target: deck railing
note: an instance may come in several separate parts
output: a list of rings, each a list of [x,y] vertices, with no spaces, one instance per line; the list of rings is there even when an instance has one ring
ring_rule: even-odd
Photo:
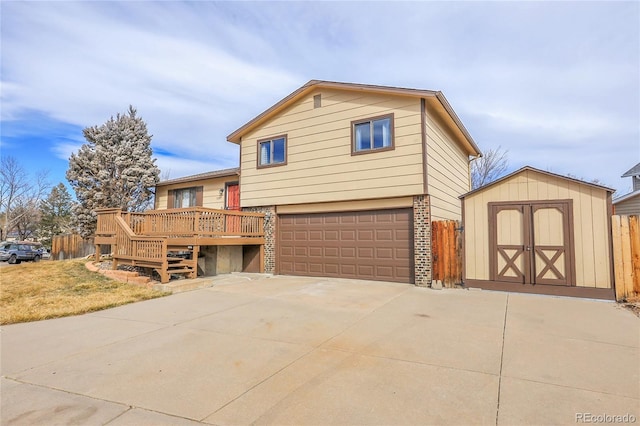
[[[155,210],[139,213],[124,212],[119,209],[97,209],[97,223],[96,236],[103,237],[114,237],[118,228],[116,218],[120,217],[131,229],[136,235],[161,236],[172,238],[197,237],[207,238],[228,237],[262,237],[264,233],[264,213],[212,209],[200,207],[194,208]]]
[[[160,237],[141,236],[133,233],[123,218],[119,216],[115,216],[114,222],[116,226],[115,239],[116,252],[114,253],[114,257],[121,259],[137,260],[137,261],[157,263],[161,264],[166,261],[167,245],[167,239]]]

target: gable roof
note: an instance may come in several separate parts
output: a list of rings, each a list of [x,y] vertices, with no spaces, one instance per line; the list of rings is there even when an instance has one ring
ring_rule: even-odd
[[[445,97],[442,92],[437,91],[362,84],[315,80],[311,80],[304,85],[281,100],[277,103],[254,118],[232,133],[227,136],[227,141],[239,144],[243,136],[301,98],[307,95],[312,91],[324,88],[341,90],[394,95],[428,99],[438,103],[444,110],[467,144],[467,148],[471,155],[481,155],[481,151]]]
[[[553,177],[562,179],[603,190],[613,193],[616,190],[601,185],[588,182],[579,179],[573,178],[542,170],[529,166],[525,166],[520,169],[513,172],[483,186],[475,189],[459,197],[461,199],[496,185],[513,177],[526,171],[530,171]]]
[[[220,177],[224,177],[238,175],[240,174],[240,167],[231,168],[214,171],[193,175],[177,178],[159,182],[155,187],[171,185],[174,184],[191,182],[196,181]]]
[[[640,176],[640,162],[633,167],[622,175],[621,177],[627,177],[636,176]]]
[[[631,192],[622,196],[618,197],[612,201],[613,205],[615,205],[621,202],[623,202],[636,197],[640,195],[640,190],[636,190],[636,191]]]

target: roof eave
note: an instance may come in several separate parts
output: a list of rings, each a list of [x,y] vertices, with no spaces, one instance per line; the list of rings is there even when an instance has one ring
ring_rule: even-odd
[[[458,197],[459,199],[463,199],[471,195],[482,191],[521,173],[525,171],[531,171],[543,174],[557,178],[561,178],[592,187],[614,193],[616,190],[605,186],[588,182],[578,179],[538,169],[531,166],[525,166],[517,170],[483,186],[468,192]]]
[[[216,174],[217,171],[208,172],[199,174],[186,176],[182,177],[159,182],[154,186],[158,187],[199,181],[203,180],[221,178],[240,175],[240,168],[232,168],[230,169],[223,169],[219,171],[220,173]]]
[[[308,92],[320,88],[331,88],[343,90],[358,91],[406,96],[421,98],[436,98],[441,103],[472,149],[471,155],[477,156],[481,156],[481,151],[455,112],[442,92],[438,91],[381,86],[352,83],[348,83],[318,80],[311,80],[263,112],[226,137],[228,142],[239,144],[243,135],[247,133],[264,121]]]
[[[612,204],[615,205],[621,202],[623,202],[640,195],[640,190],[637,190],[630,193],[618,197],[612,201]]]

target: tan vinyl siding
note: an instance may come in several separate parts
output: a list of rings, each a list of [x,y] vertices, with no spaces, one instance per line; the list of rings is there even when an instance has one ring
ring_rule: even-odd
[[[569,199],[573,200],[574,243],[576,272],[576,285],[581,287],[604,288],[611,288],[610,249],[608,231],[607,194],[606,190],[528,170],[484,190],[471,194],[464,199],[465,217],[465,279],[490,280],[489,266],[488,203],[503,201],[555,200]]]
[[[218,209],[225,209],[225,193],[220,194],[220,189],[225,189],[225,183],[230,182],[238,182],[239,176],[230,176],[226,177],[216,178],[190,182],[186,182],[170,185],[157,187],[156,201],[155,206],[156,209],[167,209],[168,190],[203,186],[203,207]]]
[[[242,178],[241,203],[244,207],[256,206],[328,202],[417,195],[423,192],[420,103],[418,99],[393,96],[326,90],[311,93],[265,124],[242,138],[241,162]],[[351,121],[383,115],[394,113],[394,150],[357,155],[351,155]],[[286,165],[257,170],[257,140],[282,134],[288,135]],[[313,109],[313,95],[322,94],[322,107]]]
[[[626,200],[619,202],[615,204],[615,215],[640,215],[640,193]]]
[[[428,192],[430,196],[431,214],[432,220],[461,220],[461,204],[458,197],[470,191],[469,157],[455,141],[451,132],[442,121],[434,112],[427,110],[426,130],[427,146],[427,162]]]

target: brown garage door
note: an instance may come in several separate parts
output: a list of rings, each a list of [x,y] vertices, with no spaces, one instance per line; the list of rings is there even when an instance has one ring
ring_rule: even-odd
[[[280,215],[278,223],[278,273],[286,275],[322,276],[413,283],[413,230],[412,209],[397,209],[372,211],[285,215]]]

